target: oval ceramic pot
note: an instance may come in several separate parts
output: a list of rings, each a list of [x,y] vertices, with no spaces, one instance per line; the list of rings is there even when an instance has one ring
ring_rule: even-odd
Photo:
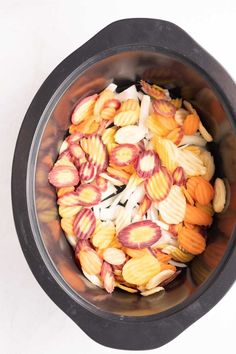
[[[173,339],[212,308],[226,293],[235,280],[236,270],[236,236],[234,229],[236,218],[236,168],[235,164],[236,144],[235,128],[236,124],[236,90],[234,82],[220,64],[179,27],[169,22],[153,19],[127,19],[112,23],[66,58],[48,77],[35,96],[25,116],[16,145],[12,173],[12,202],[16,229],[24,255],[36,279],[51,299],[87,334],[96,341],[106,346],[121,349],[149,349],[159,347]],[[170,286],[164,294],[142,297],[116,290],[111,296],[85,279],[74,262],[73,253],[60,228],[54,189],[49,185],[47,176],[58,154],[58,150],[68,128],[71,113],[77,101],[90,94],[100,91],[113,81],[122,88],[139,82],[140,78],[169,88],[173,96],[180,96],[192,102],[199,112],[205,124],[214,137],[214,142],[209,147],[215,156],[217,175],[227,179],[228,197],[226,210],[216,217],[209,233],[208,244],[205,252],[194,259],[187,270]]]

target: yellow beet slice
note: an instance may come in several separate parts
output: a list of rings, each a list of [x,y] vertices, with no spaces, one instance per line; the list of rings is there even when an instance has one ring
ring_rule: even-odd
[[[126,282],[137,285],[143,285],[147,283],[150,279],[160,271],[160,265],[157,259],[155,258],[151,255],[145,255],[145,256],[138,258],[133,258],[128,261],[124,266],[122,272],[123,278],[124,278]]]

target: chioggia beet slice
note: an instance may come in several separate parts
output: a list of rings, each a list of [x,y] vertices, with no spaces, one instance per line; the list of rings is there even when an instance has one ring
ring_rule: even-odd
[[[84,151],[82,149],[79,144],[75,143],[71,143],[69,147],[69,152],[70,150],[71,155],[80,161],[80,163],[86,162],[86,159]]]
[[[98,204],[101,200],[101,193],[97,187],[93,185],[89,184],[82,184],[77,188],[76,192],[78,196],[78,205],[87,206],[93,206]]]
[[[112,269],[111,265],[106,262],[103,262],[101,272],[101,277],[103,281],[103,284],[105,289],[108,293],[112,293],[115,287],[115,278]]]
[[[105,170],[107,166],[108,156],[106,147],[102,141],[101,137],[97,135],[95,135],[86,139],[87,141],[87,146],[86,144],[87,149],[86,153],[88,154],[88,161],[89,161],[95,165],[96,165],[98,172],[99,173]]]
[[[81,267],[87,274],[92,275],[99,275],[101,271],[102,267],[102,260],[96,252],[92,247],[86,246],[88,247],[84,247],[80,248],[78,252],[76,252],[76,259],[78,259],[80,263]]]
[[[81,182],[92,182],[96,176],[97,172],[96,166],[89,162],[85,162],[81,164],[79,170],[79,174]]]
[[[108,181],[104,178],[101,176],[95,176],[97,177],[93,180],[92,184],[96,186],[101,192],[105,192],[107,190],[108,186]]]
[[[126,256],[124,252],[120,249],[114,247],[110,247],[106,249],[105,250],[103,253],[103,257],[105,261],[112,265],[120,265],[124,263],[126,259]]]
[[[73,227],[74,232],[77,237],[82,240],[90,238],[91,236],[94,232],[96,224],[96,220],[94,214],[92,210],[87,208],[83,208],[77,215],[74,220]]]
[[[181,167],[177,167],[174,171],[172,175],[173,177],[173,184],[176,184],[178,186],[184,186],[186,182],[186,179],[184,169]]]
[[[58,198],[57,203],[58,205],[63,206],[67,206],[69,207],[76,206],[80,205],[80,200],[79,196],[77,192],[69,192],[62,195],[62,196]]]
[[[145,181],[145,186],[146,192],[149,198],[154,202],[159,202],[165,199],[168,195],[170,191],[173,181],[172,177],[169,171],[163,166],[161,166],[159,170],[160,171],[155,172],[150,178]]]
[[[114,92],[108,89],[106,89],[100,93],[94,107],[94,111],[93,112],[95,116],[99,116],[104,106],[107,101],[112,99],[114,96]]]
[[[149,220],[143,220],[145,221],[141,221],[133,223],[123,228],[118,234],[118,239],[121,244],[125,247],[127,247],[133,249],[142,249],[150,246],[156,242],[158,241],[158,240],[161,236],[161,232],[160,227],[153,222]]]
[[[165,100],[159,99],[157,100],[153,100],[153,102],[152,103],[154,112],[155,112],[167,118],[171,118],[175,116],[176,111],[176,107],[170,102]]]
[[[79,178],[78,173],[76,168],[71,166],[54,166],[52,170],[50,172],[48,176],[49,182],[54,186],[58,188],[63,187],[69,187],[77,185],[79,182]]]
[[[98,96],[99,95],[95,94],[94,95],[84,98],[83,100],[79,102],[77,106],[75,107],[71,120],[73,124],[78,124],[82,121],[89,117],[91,115],[92,115],[96,100],[97,100]]]
[[[153,98],[158,99],[168,99],[164,90],[160,88],[155,85],[151,85],[146,82],[143,80],[140,81],[140,82],[142,89],[145,93]]]
[[[151,201],[147,196],[148,195],[145,195],[138,208],[138,213],[143,217],[151,206],[152,202]]]
[[[117,99],[113,99],[115,98],[107,100],[104,106],[104,108],[115,108],[113,109],[118,110],[120,108],[121,104],[119,100]]]
[[[158,155],[152,150],[147,150],[149,151],[144,151],[139,155],[135,168],[138,175],[140,177],[144,179],[150,178],[155,172],[159,170],[160,166],[160,161]]]
[[[139,153],[139,149],[135,145],[131,144],[121,144],[111,150],[110,157],[110,163],[115,165],[118,166],[126,166],[132,164],[137,158]]]

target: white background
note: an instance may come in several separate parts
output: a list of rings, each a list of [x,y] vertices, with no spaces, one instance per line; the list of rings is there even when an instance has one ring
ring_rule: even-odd
[[[31,354],[94,353],[113,354],[119,351],[104,347],[94,342],[86,335],[51,301],[40,287],[29,270],[20,248],[14,227],[11,210],[10,189],[11,166],[14,147],[20,125],[33,96],[54,67],[73,51],[106,25],[115,20],[130,17],[153,17],[173,21],[188,32],[195,40],[205,48],[236,78],[235,22],[236,18],[236,1],[204,1],[179,1],[155,0],[143,1],[79,0],[75,1],[47,0],[38,1],[30,0],[0,0],[0,154],[1,158],[0,183],[1,206],[0,219],[0,354]],[[159,354],[172,353],[178,354],[206,352],[217,353],[225,352],[232,353],[235,345],[236,295],[236,284],[218,305],[176,339],[162,348],[150,352]]]

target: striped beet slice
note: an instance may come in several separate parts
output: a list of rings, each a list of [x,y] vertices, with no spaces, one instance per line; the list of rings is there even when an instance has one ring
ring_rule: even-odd
[[[157,100],[153,100],[152,104],[154,112],[159,114],[165,117],[170,118],[174,117],[176,111],[176,107],[170,102],[163,99],[159,99]]]
[[[80,166],[79,170],[79,174],[81,182],[86,182],[88,183],[93,181],[96,176],[97,172],[96,166],[89,162],[83,162]]]
[[[96,100],[97,100],[98,96],[98,94],[95,94],[82,99],[75,108],[71,118],[72,123],[76,125],[77,124],[78,124],[87,118],[91,115],[92,115]]]
[[[72,166],[62,166],[58,165],[60,166],[54,166],[52,170],[50,172],[48,176],[48,179],[50,183],[54,186],[58,188],[63,187],[69,187],[77,185],[79,181],[79,178],[78,173],[76,168]]]
[[[144,179],[150,178],[155,172],[159,170],[160,166],[160,161],[158,155],[152,150],[146,150],[148,151],[144,151],[140,154],[135,166],[138,176]]]
[[[111,150],[110,157],[110,163],[116,166],[127,166],[131,164],[137,159],[139,154],[139,150],[138,147],[132,144],[121,144]]]
[[[81,240],[90,238],[93,233],[95,229],[96,224],[96,220],[94,214],[92,210],[87,208],[83,208],[77,215],[74,221],[73,228],[75,235]]]
[[[89,184],[82,184],[77,188],[76,192],[78,196],[78,205],[87,206],[93,206],[98,204],[101,200],[101,193],[97,187],[93,185]]]
[[[135,222],[123,228],[118,234],[118,239],[121,244],[125,247],[127,247],[133,249],[142,249],[150,246],[157,242],[158,240],[161,236],[161,231],[159,226],[155,223],[149,220],[143,220],[145,221],[141,221]]]

